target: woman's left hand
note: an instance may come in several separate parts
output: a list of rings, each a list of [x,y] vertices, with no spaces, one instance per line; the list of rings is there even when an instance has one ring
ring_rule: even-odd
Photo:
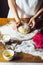
[[[32,30],[35,26],[35,19],[36,18],[32,17],[29,22],[28,25],[29,26],[30,26]]]

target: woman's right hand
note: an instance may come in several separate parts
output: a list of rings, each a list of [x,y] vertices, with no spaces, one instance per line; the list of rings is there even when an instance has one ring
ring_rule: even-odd
[[[17,19],[15,23],[14,21],[14,28],[13,26],[14,30],[18,31],[18,28],[21,23],[19,18],[18,21]]]

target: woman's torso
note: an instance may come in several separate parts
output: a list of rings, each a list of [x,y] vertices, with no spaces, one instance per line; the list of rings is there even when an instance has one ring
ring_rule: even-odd
[[[35,15],[36,12],[40,7],[42,3],[42,0],[38,1],[40,0],[16,0],[16,3],[17,5],[20,9],[21,10],[17,9],[18,14],[20,18],[28,18],[34,15]],[[9,12],[9,17],[14,18],[14,16],[11,10]],[[11,15],[13,16],[10,16]]]

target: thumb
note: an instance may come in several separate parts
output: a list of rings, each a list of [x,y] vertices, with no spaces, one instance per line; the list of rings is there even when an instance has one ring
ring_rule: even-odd
[[[33,20],[31,29],[32,27],[33,29],[35,25],[35,21]]]
[[[18,22],[17,21],[16,26],[19,26],[21,24]]]
[[[31,23],[31,19],[28,24],[29,27]]]

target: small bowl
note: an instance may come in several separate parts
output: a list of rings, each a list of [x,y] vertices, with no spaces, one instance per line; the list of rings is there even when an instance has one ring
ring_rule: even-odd
[[[2,54],[4,59],[8,61],[12,60],[15,54],[13,50],[4,50],[4,52]]]
[[[10,36],[6,34],[4,34],[2,40],[5,42],[9,42],[10,40]]]

